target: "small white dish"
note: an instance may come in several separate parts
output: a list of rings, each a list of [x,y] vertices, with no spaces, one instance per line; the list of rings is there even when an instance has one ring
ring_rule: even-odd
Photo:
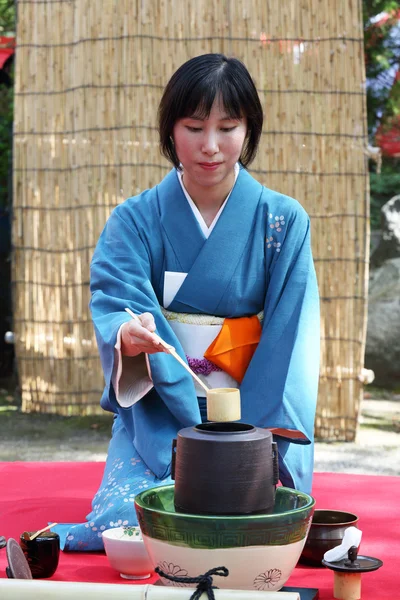
[[[113,568],[119,572],[121,577],[127,579],[146,579],[150,577],[153,571],[153,567],[146,550],[140,531],[139,527],[119,527],[103,531],[102,536],[106,553],[110,564]]]

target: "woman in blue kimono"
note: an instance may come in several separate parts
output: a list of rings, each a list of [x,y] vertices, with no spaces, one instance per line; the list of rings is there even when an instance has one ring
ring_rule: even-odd
[[[101,532],[111,527],[136,524],[134,496],[144,489],[170,481],[171,442],[181,428],[197,424],[206,418],[204,394],[178,362],[158,345],[154,332],[170,343],[211,387],[241,387],[242,421],[274,430],[279,450],[280,477],[282,484],[310,492],[313,467],[313,434],[319,367],[319,308],[317,286],[310,245],[310,226],[308,216],[297,201],[262,186],[245,170],[255,156],[262,129],[263,115],[256,88],[245,66],[239,60],[210,53],[190,60],[178,69],[166,86],[159,108],[160,149],[174,167],[159,185],[125,201],[113,211],[101,235],[91,263],[91,309],[105,380],[101,406],[115,415],[104,476],[85,524],[57,526],[65,550],[94,550],[103,548]],[[139,316],[139,324],[128,316],[125,307]],[[233,348],[226,348],[226,339],[236,341]]]

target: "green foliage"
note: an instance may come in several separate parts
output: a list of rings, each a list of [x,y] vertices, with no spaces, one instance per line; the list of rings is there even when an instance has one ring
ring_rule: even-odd
[[[397,16],[398,4],[397,0],[363,0],[363,10],[366,75],[369,83],[367,91],[367,104],[368,128],[371,138],[381,123],[400,112],[400,80],[393,84],[394,70],[399,67],[400,57],[400,28]],[[375,16],[383,12],[392,15],[385,23],[381,24],[371,22]]]
[[[14,0],[0,0],[0,35],[15,34],[15,7]]]
[[[383,165],[382,171],[380,174],[370,173],[370,195],[371,201],[370,205],[371,219],[371,229],[379,229],[381,223],[380,210],[383,205],[394,196],[400,194],[400,160],[388,160]]]
[[[367,97],[367,112],[369,136],[372,145],[377,145],[374,139],[376,131],[381,126],[383,131],[392,129],[393,119],[397,119],[400,114],[400,80],[393,82],[395,71],[399,66],[400,60],[400,24],[396,13],[399,6],[397,0],[363,0],[363,10],[366,75],[368,80]],[[391,198],[400,193],[400,161],[383,155],[381,175],[374,172],[374,165],[370,160],[371,224],[372,229],[379,229],[381,220],[380,209]],[[381,24],[373,23],[374,17],[381,13],[386,13],[393,16]]]

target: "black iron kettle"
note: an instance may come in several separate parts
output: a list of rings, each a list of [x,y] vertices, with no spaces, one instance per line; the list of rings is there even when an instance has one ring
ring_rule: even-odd
[[[179,512],[202,514],[224,514],[229,515],[259,513],[268,513],[272,511],[275,499],[275,487],[278,482],[279,474],[277,447],[269,430],[258,428],[248,424],[232,422],[210,422],[179,430],[177,438],[173,440],[171,477],[175,480],[175,509]]]

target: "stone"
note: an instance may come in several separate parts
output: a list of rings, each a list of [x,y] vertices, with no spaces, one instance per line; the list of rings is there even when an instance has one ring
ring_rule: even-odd
[[[365,364],[366,368],[374,370],[375,376],[375,384],[383,387],[400,388],[400,257],[387,260],[381,266],[370,271],[369,294],[369,300]]]
[[[400,257],[400,195],[396,195],[381,207],[381,236],[376,248],[372,253],[370,263],[372,267],[377,267],[382,265],[385,260]]]

